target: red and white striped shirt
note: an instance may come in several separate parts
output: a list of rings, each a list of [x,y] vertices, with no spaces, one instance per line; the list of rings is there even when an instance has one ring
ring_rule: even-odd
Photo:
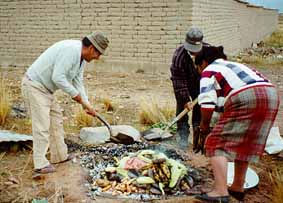
[[[246,66],[242,64],[221,59],[217,59],[203,70],[201,77],[200,86],[200,94],[198,97],[198,101],[202,108],[217,109],[223,110],[225,99],[229,97],[233,93],[241,90],[250,86],[255,86],[259,84],[267,84],[272,85],[264,76],[255,70],[253,70]]]

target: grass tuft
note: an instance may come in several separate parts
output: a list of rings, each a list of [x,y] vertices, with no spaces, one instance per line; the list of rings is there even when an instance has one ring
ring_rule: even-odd
[[[268,57],[268,58],[260,56],[259,56],[253,55],[255,56],[243,57],[241,61],[243,63],[256,65],[260,66],[275,65],[283,65],[283,59],[278,58],[274,58]]]
[[[89,115],[80,107],[75,111],[75,121],[78,127],[91,127],[93,124],[93,117]]]
[[[111,100],[106,98],[103,98],[102,101],[103,104],[106,112],[110,111],[114,111],[114,106]]]
[[[144,125],[152,125],[156,123],[166,123],[169,119],[171,120],[174,116],[175,109],[168,107],[169,105],[162,106],[162,107],[157,104],[157,102],[152,100],[151,102],[146,100],[143,98],[142,97],[140,105],[139,118],[140,123]]]
[[[7,121],[9,114],[11,110],[11,98],[9,92],[10,92],[8,87],[6,85],[3,77],[1,75],[0,82],[0,126],[4,126]]]
[[[283,47],[283,31],[277,31],[273,33],[272,34],[272,35],[265,40],[264,43],[268,46],[277,47],[275,48]]]
[[[283,169],[281,168],[282,169],[277,168],[271,173],[270,174],[270,179],[272,184],[273,190],[273,194],[271,198],[272,200],[272,202],[281,203],[283,203]]]

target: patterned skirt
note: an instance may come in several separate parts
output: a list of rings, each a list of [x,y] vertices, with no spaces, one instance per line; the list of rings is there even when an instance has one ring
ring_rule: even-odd
[[[257,162],[262,154],[263,153],[268,135],[276,117],[279,106],[279,97],[275,87],[266,85],[259,86],[255,86],[244,89],[231,95],[225,103],[224,112],[219,119],[212,131],[208,136],[205,143],[206,154],[208,157],[217,156],[225,156],[231,161],[236,160],[252,162]]]

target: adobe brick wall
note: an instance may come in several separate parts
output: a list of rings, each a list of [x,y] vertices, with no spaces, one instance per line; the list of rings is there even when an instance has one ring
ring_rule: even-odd
[[[253,41],[257,41],[274,31],[277,26],[278,16],[277,11],[251,7],[236,0],[119,0],[26,0],[22,1],[16,0],[0,0],[0,67],[27,67],[48,47],[57,41],[70,38],[79,39],[94,30],[100,30],[106,33],[110,40],[110,46],[103,60],[124,64],[141,64],[141,67],[150,67],[170,64],[173,51],[177,46],[183,42],[186,31],[192,25],[198,25],[203,29],[206,41],[213,44],[220,44],[225,46],[225,50],[232,53],[250,45]]]
[[[202,28],[205,36],[205,40],[210,43],[216,45],[224,45],[225,51],[231,54],[236,52],[246,47],[250,47],[253,42],[257,42],[270,34],[277,29],[278,21],[278,14],[276,10],[265,9],[261,7],[256,7],[248,5],[248,4],[233,0],[215,0],[211,1],[207,0],[193,0],[193,24]]]
[[[128,60],[138,62],[169,63],[173,51],[183,40],[183,32],[190,26],[191,1],[167,0],[134,0],[60,0],[31,0],[19,1],[14,0],[10,1],[0,1],[0,41],[1,45],[0,54],[1,66],[27,66],[44,50],[56,41],[68,38],[72,38],[79,39],[94,30],[100,30],[104,32],[108,35],[110,42],[110,46],[105,58],[113,60],[122,61]]]
[[[279,16],[279,18],[278,29],[283,31],[283,14],[282,12]]]

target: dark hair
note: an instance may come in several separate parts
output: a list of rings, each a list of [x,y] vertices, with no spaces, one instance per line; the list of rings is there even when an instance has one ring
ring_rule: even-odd
[[[82,42],[83,46],[88,47],[92,45],[93,45],[87,37],[84,37],[82,40]]]
[[[228,57],[224,54],[224,50],[223,46],[216,47],[214,46],[210,46],[206,47],[204,46],[201,52],[197,54],[197,55],[195,59],[195,64],[197,65],[201,65],[203,61],[205,61],[209,64],[213,63],[216,59],[220,59],[221,58],[226,60],[227,58]]]
[[[100,52],[90,41],[87,37],[84,37],[82,40],[82,42],[83,46],[87,47],[92,46],[94,47],[95,51],[99,52],[100,54]]]

